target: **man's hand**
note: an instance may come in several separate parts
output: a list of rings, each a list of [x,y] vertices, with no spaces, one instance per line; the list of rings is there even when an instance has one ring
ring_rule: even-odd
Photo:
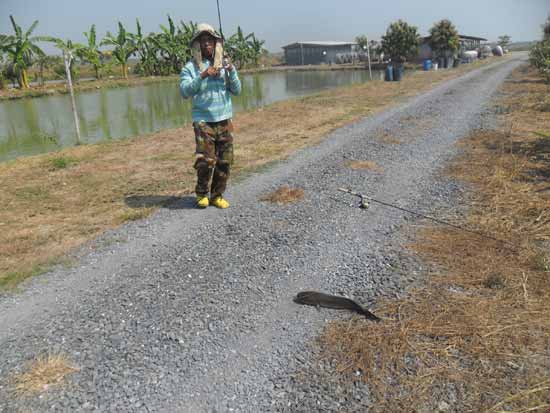
[[[234,67],[229,56],[225,56],[223,60],[223,65],[224,69],[230,72],[234,69]]]
[[[202,79],[205,79],[207,77],[217,77],[219,74],[219,70],[216,69],[212,66],[210,66],[204,71],[200,75]]]

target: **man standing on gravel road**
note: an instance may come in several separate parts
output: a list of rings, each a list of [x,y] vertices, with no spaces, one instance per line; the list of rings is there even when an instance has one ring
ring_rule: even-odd
[[[196,144],[196,158],[194,166],[197,171],[196,200],[197,207],[205,208],[211,204],[221,209],[229,208],[229,203],[223,197],[233,160],[233,143],[232,106],[231,95],[239,95],[241,91],[241,83],[236,70],[228,58],[223,56],[223,38],[212,26],[204,23],[198,25],[195,33],[190,43],[193,57],[182,69],[180,77],[180,93],[185,98],[192,98],[192,115]],[[210,191],[210,200],[208,196]]]

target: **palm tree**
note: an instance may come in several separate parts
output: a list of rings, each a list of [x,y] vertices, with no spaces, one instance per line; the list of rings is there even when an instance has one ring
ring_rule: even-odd
[[[118,33],[116,37],[109,32],[107,34],[100,44],[101,45],[110,45],[115,47],[112,53],[112,55],[121,67],[121,71],[124,78],[128,79],[128,67],[127,63],[129,58],[135,53],[137,49],[132,34],[127,32],[122,23],[118,22]]]
[[[24,33],[19,25],[17,25],[12,15],[9,15],[15,35],[7,36],[3,36],[2,44],[2,49],[8,56],[11,61],[12,69],[16,74],[19,87],[23,89],[29,88],[27,70],[32,64],[33,57],[43,55],[45,53],[34,43],[45,39],[39,36],[31,37],[32,33],[36,28],[39,20],[35,20],[28,30]]]
[[[78,55],[80,59],[91,64],[94,68],[96,80],[100,78],[100,74],[99,71],[103,65],[101,59],[101,53],[99,50],[99,45],[97,42],[96,30],[95,25],[92,25],[89,32],[84,32],[84,36],[85,36],[87,40],[87,44],[78,50]]]

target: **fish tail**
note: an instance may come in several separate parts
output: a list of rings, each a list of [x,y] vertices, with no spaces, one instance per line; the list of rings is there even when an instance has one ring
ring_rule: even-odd
[[[379,322],[382,320],[368,310],[363,308],[362,310],[362,314],[368,319],[374,321]]]

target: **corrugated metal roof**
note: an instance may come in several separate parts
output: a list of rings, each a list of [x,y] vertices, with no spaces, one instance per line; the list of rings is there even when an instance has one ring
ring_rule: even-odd
[[[472,40],[487,41],[487,39],[479,37],[463,35],[459,35],[460,38],[463,39]]]
[[[295,46],[303,45],[306,46],[339,46],[354,45],[358,43],[354,42],[350,42],[328,41],[302,41],[300,42],[296,42],[282,47],[283,49]]]
[[[479,37],[465,35],[459,34],[459,38],[465,40],[472,40],[487,41],[487,39]],[[427,41],[428,40],[432,37],[429,34],[428,36],[424,36],[423,39]]]

